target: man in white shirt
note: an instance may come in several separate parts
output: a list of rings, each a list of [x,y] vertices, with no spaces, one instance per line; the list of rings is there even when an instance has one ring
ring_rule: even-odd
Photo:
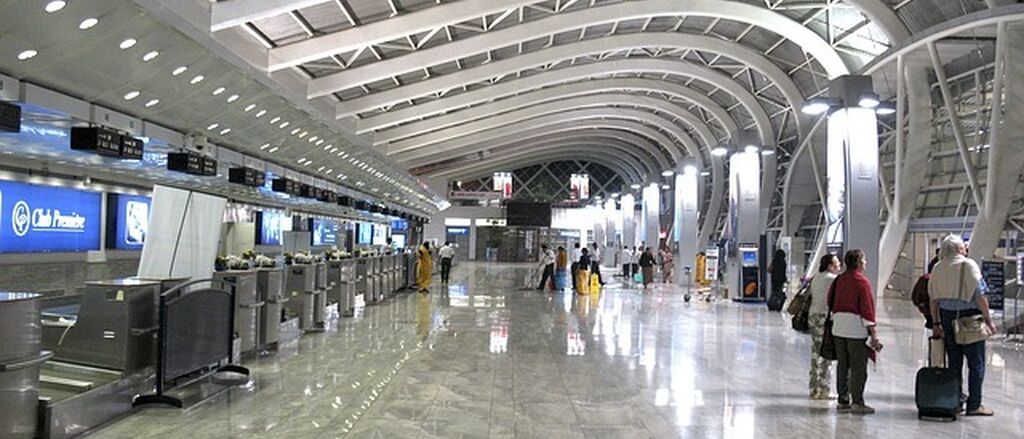
[[[553,279],[556,260],[556,256],[553,250],[549,249],[546,244],[541,246],[541,262],[540,264],[543,269],[543,274],[539,285],[537,288],[538,291],[544,291],[545,287],[550,279]]]
[[[632,276],[633,252],[628,246],[623,246],[620,256],[620,262],[622,266],[622,274],[627,283]]]
[[[590,251],[590,255],[592,260],[592,264],[591,268],[592,272],[598,276],[598,280],[601,286],[605,285],[600,269],[601,263],[602,262],[601,255],[601,251],[598,244],[596,242],[592,244],[592,250]]]
[[[441,281],[443,285],[448,283],[453,259],[455,255],[455,250],[450,242],[446,242],[445,244],[438,252],[441,262]]]

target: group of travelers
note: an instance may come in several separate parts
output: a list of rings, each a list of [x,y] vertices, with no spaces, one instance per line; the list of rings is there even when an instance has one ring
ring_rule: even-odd
[[[655,281],[654,272],[657,261],[650,247],[635,247],[623,246],[620,256],[622,267],[622,275],[627,283],[633,282],[639,272],[640,276],[639,281],[645,289]],[[663,258],[663,273],[665,270],[665,263]]]
[[[807,288],[810,302],[807,314],[812,343],[809,386],[810,398],[817,400],[831,400],[831,369],[835,360],[837,403],[837,411],[866,415],[876,411],[865,403],[864,394],[868,376],[868,360],[873,361],[882,348],[876,323],[874,295],[871,284],[863,272],[868,263],[862,250],[854,249],[846,252],[842,262],[837,255],[827,254],[820,259],[816,275],[811,279]],[[926,317],[934,339],[942,339],[948,367],[962,380],[962,369],[966,359],[968,374],[966,397],[961,396],[961,412],[968,416],[993,416],[993,411],[982,405],[982,392],[985,370],[985,340],[958,343],[955,332],[958,319],[979,315],[990,334],[995,331],[985,295],[986,289],[978,264],[967,256],[967,247],[961,238],[951,235],[942,240],[938,254],[929,266],[930,273],[924,277],[926,297],[920,299],[921,291],[915,292],[915,300]]]
[[[559,246],[555,252],[545,244],[541,246],[540,263],[542,273],[540,282],[536,289],[537,291],[556,290],[556,277],[568,270],[568,275],[571,279],[572,291],[583,294],[589,292],[592,274],[596,279],[597,284],[601,286],[606,285],[600,270],[600,248],[595,242],[589,247],[583,247],[577,242],[571,250],[571,254],[567,254],[565,246]]]

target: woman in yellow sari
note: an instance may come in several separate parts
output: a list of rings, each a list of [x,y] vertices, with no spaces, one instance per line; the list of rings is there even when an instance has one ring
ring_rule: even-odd
[[[418,248],[417,255],[417,272],[416,281],[419,292],[428,294],[431,281],[433,261],[429,246],[429,242],[425,242]]]

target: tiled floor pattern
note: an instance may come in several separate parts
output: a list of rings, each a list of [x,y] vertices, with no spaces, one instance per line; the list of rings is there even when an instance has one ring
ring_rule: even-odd
[[[778,438],[957,437],[1024,438],[1024,352],[1001,342],[990,343],[985,402],[998,413],[995,418],[969,418],[950,424],[917,421],[913,398],[914,373],[925,359],[925,336],[919,316],[907,301],[887,300],[880,305],[880,332],[887,347],[870,373],[867,399],[880,413],[867,417],[835,413],[828,402],[811,402],[806,395],[809,337],[790,330],[786,318],[761,306],[719,302],[683,302],[681,294],[664,285],[647,292],[612,286],[599,296],[585,297],[520,290],[530,268],[524,265],[463,263],[455,269],[450,287],[435,284],[430,295],[403,293],[366,308],[322,334],[309,335],[283,350],[294,355],[264,358],[252,365],[254,381],[186,412],[150,407],[96,433],[93,438],[486,438]]]

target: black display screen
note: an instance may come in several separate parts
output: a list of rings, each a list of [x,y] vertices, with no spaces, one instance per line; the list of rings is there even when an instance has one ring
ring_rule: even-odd
[[[506,218],[508,226],[548,227],[550,227],[551,223],[552,211],[550,203],[526,202],[509,202],[506,206]]]

